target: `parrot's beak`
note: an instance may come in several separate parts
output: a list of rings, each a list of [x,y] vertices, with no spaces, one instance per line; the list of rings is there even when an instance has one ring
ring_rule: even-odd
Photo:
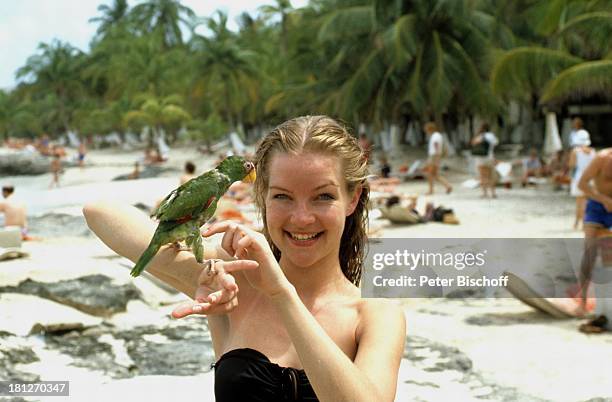
[[[256,173],[255,169],[252,169],[249,173],[242,181],[246,183],[254,183],[256,179]]]

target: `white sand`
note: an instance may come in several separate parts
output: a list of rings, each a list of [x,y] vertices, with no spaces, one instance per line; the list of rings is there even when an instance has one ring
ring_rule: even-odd
[[[474,370],[484,381],[467,380],[459,371],[428,372],[409,360],[402,361],[396,401],[422,400],[477,400],[478,396],[499,401],[490,386],[514,388],[518,394],[548,400],[575,401],[612,395],[612,389],[608,380],[612,351],[612,335],[587,336],[577,332],[578,320],[553,320],[539,314],[514,299],[451,300],[439,299],[402,299],[408,323],[407,336],[415,335],[459,349],[472,360]],[[439,194],[420,198],[418,208],[422,210],[427,200],[453,208],[461,224],[456,226],[433,223],[411,226],[389,226],[383,220],[377,223],[383,227],[382,236],[399,238],[508,237],[581,237],[581,233],[573,230],[574,200],[563,192],[553,192],[548,185],[524,189],[500,190],[496,200],[481,200],[479,191],[462,188],[459,184],[470,176],[460,172],[448,174],[456,190],[450,195]],[[212,158],[205,158],[191,148],[172,149],[167,165],[178,170],[164,177],[124,182],[109,182],[112,177],[131,172],[134,161],[141,157],[141,152],[127,152],[112,150],[89,152],[87,159],[92,164],[83,169],[69,168],[62,178],[62,188],[47,190],[51,177],[47,175],[31,178],[0,179],[0,183],[10,180],[38,214],[51,211],[77,215],[85,202],[101,198],[111,198],[129,203],[141,202],[150,205],[175,186],[185,160],[195,160],[199,172],[211,168]],[[71,379],[71,395],[96,400],[159,400],[195,398],[204,401],[212,400],[212,374],[206,374],[190,377],[148,376],[122,380],[112,380],[98,373],[70,366],[68,358],[38,346],[35,351],[43,360],[21,368],[39,374],[45,379]],[[31,255],[29,259],[0,262],[0,285],[13,285],[28,277],[41,281],[73,278],[92,273],[104,273],[120,283],[131,281],[123,259],[112,258],[113,254],[95,238],[59,238],[23,244]],[[112,317],[117,326],[144,324],[166,319],[171,307],[163,304],[177,299],[144,279],[138,286],[146,293],[148,304],[130,304],[128,312]],[[408,194],[426,192],[426,181],[403,184],[398,188]],[[503,323],[498,325],[471,325],[466,318],[495,316]],[[0,307],[0,321],[8,317]]]

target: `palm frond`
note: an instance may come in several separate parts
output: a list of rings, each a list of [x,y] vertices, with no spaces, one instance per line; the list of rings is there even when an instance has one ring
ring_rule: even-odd
[[[367,34],[373,31],[374,21],[374,13],[371,6],[354,6],[335,10],[324,16],[324,19],[318,34],[318,39],[321,41],[336,40],[340,38],[352,38],[358,35]]]
[[[493,91],[497,95],[515,98],[526,98],[535,93],[540,93],[546,84],[560,72],[567,68],[580,63],[582,59],[561,51],[538,47],[521,47],[506,52],[494,66],[492,70],[490,79]]]
[[[612,60],[598,60],[600,61],[585,62],[566,69],[547,85],[541,98],[541,103],[559,102],[571,99],[575,99],[595,95],[600,95],[609,99],[612,98]]]

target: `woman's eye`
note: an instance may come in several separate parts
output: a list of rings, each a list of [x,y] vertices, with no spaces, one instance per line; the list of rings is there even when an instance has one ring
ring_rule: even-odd
[[[288,198],[287,195],[283,194],[275,194],[277,195],[273,195],[273,199],[286,199]]]
[[[336,198],[333,195],[326,193],[319,195],[319,199],[326,200],[333,200]]]

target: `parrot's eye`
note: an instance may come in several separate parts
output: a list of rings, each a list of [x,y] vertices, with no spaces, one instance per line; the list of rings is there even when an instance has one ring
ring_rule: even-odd
[[[245,170],[248,171],[252,170],[254,167],[253,163],[251,162],[245,162],[244,165]]]

